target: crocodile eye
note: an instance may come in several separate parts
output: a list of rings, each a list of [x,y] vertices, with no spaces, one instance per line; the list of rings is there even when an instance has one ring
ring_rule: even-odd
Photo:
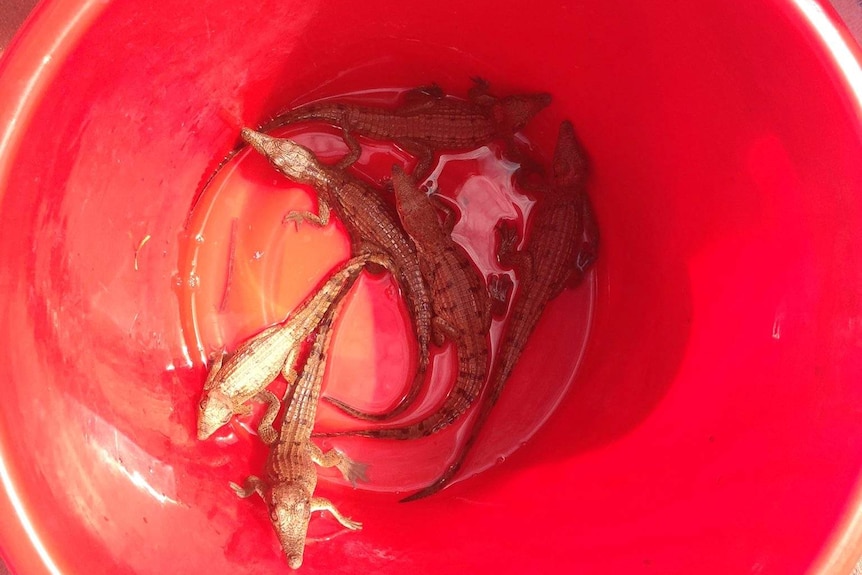
[[[199,403],[199,407],[201,410],[205,410],[206,408],[207,402],[207,398],[205,397],[201,399]]]
[[[270,512],[270,517],[272,521],[277,522],[278,520],[278,515],[276,511],[274,510]]]

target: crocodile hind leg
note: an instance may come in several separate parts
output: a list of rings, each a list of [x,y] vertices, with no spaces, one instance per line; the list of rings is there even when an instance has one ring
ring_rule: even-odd
[[[366,472],[367,468],[367,464],[356,462],[351,459],[338,449],[332,449],[326,452],[322,451],[319,446],[309,441],[308,448],[312,461],[321,467],[327,468],[336,467],[342,474],[345,479],[351,482],[354,488],[357,481],[368,482]]]
[[[349,150],[347,154],[335,165],[339,169],[346,169],[355,163],[361,157],[361,146],[354,136],[350,132],[348,128],[344,127],[342,130],[343,139]]]
[[[411,175],[412,179],[417,182],[424,181],[430,173],[434,158],[434,150],[426,144],[416,140],[410,139],[398,139],[395,143],[406,151],[413,155],[417,158],[417,163]]]

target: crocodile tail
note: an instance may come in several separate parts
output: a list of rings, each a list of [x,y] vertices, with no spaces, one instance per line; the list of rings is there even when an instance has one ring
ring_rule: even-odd
[[[318,435],[324,437],[355,436],[384,439],[409,440],[426,436],[438,432],[456,421],[467,411],[481,391],[483,385],[486,381],[488,364],[488,344],[479,336],[475,338],[466,338],[458,348],[458,376],[443,405],[433,413],[414,423],[392,427],[352,430],[326,433]]]
[[[477,440],[484,425],[501,394],[504,384],[511,373],[514,361],[503,365],[498,364],[491,377],[489,387],[479,407],[479,412],[470,425],[466,441],[460,446],[455,458],[441,475],[432,483],[415,493],[399,500],[403,503],[412,502],[439,492],[451,483],[462,467]]]
[[[446,469],[435,481],[419,491],[401,500],[401,502],[411,502],[435,494],[450,484],[462,467],[478,438],[493,408],[499,399],[510,376],[520,356],[526,339],[535,327],[535,323],[517,322],[519,324],[526,324],[523,330],[516,330],[508,329],[501,349],[505,350],[502,355],[498,357],[493,367],[489,381],[478,408],[478,413],[470,425],[466,440],[459,450],[454,459]]]
[[[319,104],[311,104],[300,106],[279,114],[267,122],[262,124],[259,131],[268,132],[281,127],[297,123],[314,121],[332,124],[338,127],[343,127],[346,117],[349,112],[349,107],[343,104],[333,103],[321,103]]]
[[[397,404],[387,411],[376,413],[365,412],[349,405],[342,401],[334,398],[326,397],[324,399],[345,413],[359,420],[380,422],[393,418],[401,414],[412,406],[425,384],[428,364],[427,356],[424,358],[420,358],[420,364],[417,369],[412,382],[406,392]]]

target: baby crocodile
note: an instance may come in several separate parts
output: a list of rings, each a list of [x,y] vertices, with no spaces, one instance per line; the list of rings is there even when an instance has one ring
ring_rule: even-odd
[[[365,466],[354,462],[336,449],[325,453],[310,439],[315,417],[321,385],[326,365],[326,356],[332,336],[332,313],[328,313],[319,327],[301,375],[296,384],[278,435],[269,427],[279,406],[278,399],[269,391],[262,392],[262,396],[270,405],[268,415],[262,423],[259,432],[261,438],[270,438],[272,448],[267,460],[265,480],[254,476],[247,477],[243,488],[231,482],[231,487],[241,497],[248,497],[257,492],[267,505],[271,520],[290,567],[295,570],[302,565],[305,542],[311,512],[328,510],[342,526],[352,530],[361,529],[361,524],[342,515],[328,499],[313,496],[318,478],[314,464],[324,467],[337,467],[346,479],[355,484],[356,480],[365,480]]]
[[[410,501],[435,493],[444,487],[456,474],[498,399],[528,340],[539,320],[546,304],[560,294],[567,284],[572,285],[580,281],[586,268],[592,264],[597,253],[598,235],[585,189],[588,168],[587,159],[570,122],[566,121],[561,124],[554,156],[551,180],[541,196],[532,219],[530,237],[523,251],[516,252],[517,235],[513,227],[504,225],[497,226],[502,238],[498,258],[503,265],[514,269],[519,282],[517,295],[490,379],[488,392],[483,399],[467,440],[455,460],[439,479],[427,487],[403,501]]]
[[[393,166],[392,176],[398,211],[403,227],[415,242],[423,275],[428,283],[432,294],[434,317],[432,324],[435,342],[441,345],[446,340],[452,341],[457,351],[458,370],[454,385],[441,408],[422,420],[406,426],[321,434],[325,436],[354,435],[405,440],[428,435],[446,427],[464,413],[479,394],[487,376],[490,350],[489,329],[491,322],[491,305],[483,278],[475,268],[466,252],[451,237],[448,230],[441,225],[431,201],[398,166]]]
[[[380,265],[389,265],[388,259],[369,254],[363,254],[350,260],[331,276],[318,292],[311,296],[283,322],[268,328],[241,344],[233,355],[224,361],[224,353],[217,355],[207,377],[199,407],[197,426],[197,437],[203,441],[229,421],[234,414],[243,415],[250,413],[251,407],[244,404],[273,381],[282,370],[287,378],[301,343],[310,335],[329,309],[343,297],[351,287],[362,268],[370,262]]]
[[[467,101],[448,97],[436,85],[412,90],[407,93],[401,106],[393,109],[328,102],[303,105],[280,115],[264,126],[262,131],[270,131],[276,127],[303,121],[321,121],[341,127],[350,152],[338,166],[347,167],[359,158],[361,149],[353,134],[392,142],[417,157],[418,163],[413,173],[415,182],[423,180],[429,174],[435,151],[474,149],[497,139],[503,140],[512,159],[521,159],[514,141],[514,134],[522,129],[530,119],[550,103],[552,97],[545,93],[515,95],[498,98],[489,93],[488,84],[483,80],[475,79]]]
[[[349,408],[339,401],[328,399],[352,415],[367,420],[382,420],[399,414],[410,406],[422,388],[428,367],[431,317],[431,298],[420,269],[418,257],[413,243],[400,228],[392,211],[377,192],[340,169],[321,164],[311,150],[288,139],[276,138],[245,128],[241,131],[243,139],[268,158],[277,170],[294,181],[313,186],[318,193],[318,214],[307,212],[293,212],[286,217],[295,221],[303,220],[322,226],[329,222],[330,206],[336,207],[352,241],[354,252],[371,249],[385,253],[392,261],[392,270],[403,290],[414,323],[419,349],[418,365],[412,384],[397,405],[385,413],[370,414]]]

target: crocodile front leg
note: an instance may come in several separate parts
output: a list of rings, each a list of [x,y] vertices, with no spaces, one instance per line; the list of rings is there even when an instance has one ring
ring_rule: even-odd
[[[318,214],[308,211],[291,211],[286,214],[283,219],[283,223],[293,222],[297,225],[302,222],[308,222],[319,227],[324,227],[329,223],[330,215],[330,209],[327,203],[318,198]]]
[[[265,500],[265,493],[266,485],[263,480],[253,475],[248,477],[247,477],[242,487],[232,482],[229,485],[239,497],[246,498],[256,493]]]
[[[509,267],[515,270],[519,278],[529,278],[529,274],[533,272],[533,263],[531,254],[526,251],[518,251],[516,247],[520,239],[514,226],[508,222],[500,222],[496,227],[499,238],[500,245],[497,256],[499,263],[505,267]]]
[[[216,354],[212,361],[204,386],[204,391],[210,390],[218,383],[219,373],[221,369],[226,352],[223,348],[221,351]]]

